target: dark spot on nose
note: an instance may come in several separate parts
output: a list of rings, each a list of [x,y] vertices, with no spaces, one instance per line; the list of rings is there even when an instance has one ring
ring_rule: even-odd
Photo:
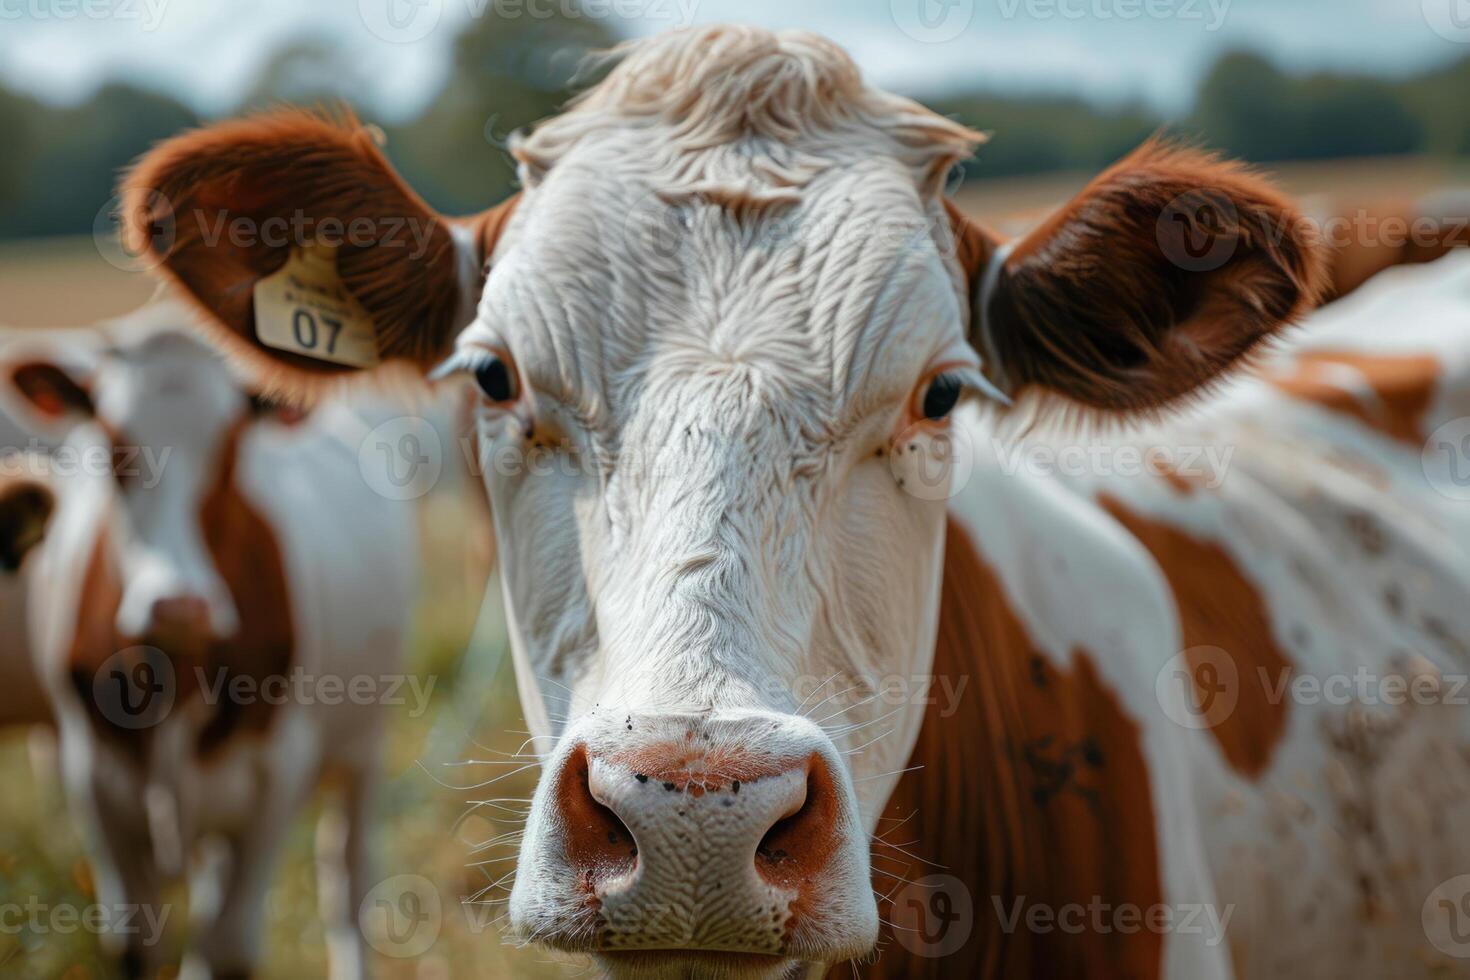
[[[741,788],[741,784],[739,780],[733,780],[732,783],[732,792],[738,794]]]
[[[641,773],[635,774],[635,779],[640,783],[648,783],[648,775]]]
[[[675,789],[675,784],[672,782],[664,782],[663,786],[666,791],[671,791]]]

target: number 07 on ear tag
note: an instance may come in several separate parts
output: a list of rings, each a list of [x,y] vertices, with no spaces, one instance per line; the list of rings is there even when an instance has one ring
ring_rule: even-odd
[[[253,293],[256,336],[261,343],[272,348],[346,366],[365,368],[379,364],[374,327],[369,314],[338,276],[335,246],[314,243],[294,248],[289,259],[277,272],[256,282]]]

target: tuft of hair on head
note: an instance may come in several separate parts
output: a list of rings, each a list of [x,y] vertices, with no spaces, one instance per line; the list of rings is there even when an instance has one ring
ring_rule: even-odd
[[[807,31],[773,31],[745,25],[722,24],[674,30],[622,43],[606,53],[606,77],[574,98],[565,112],[512,139],[511,149],[531,187],[581,138],[598,130],[636,126],[661,127],[669,153],[683,157],[742,141],[780,147],[760,169],[776,184],[795,188],[813,173],[840,161],[820,151],[844,145],[857,129],[884,136],[894,154],[927,178],[970,156],[986,136],[910,101],[866,86],[856,65],[840,45]]]

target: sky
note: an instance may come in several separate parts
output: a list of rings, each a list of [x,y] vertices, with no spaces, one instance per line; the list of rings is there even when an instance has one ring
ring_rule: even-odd
[[[581,0],[585,16],[603,18],[615,33],[628,37],[692,23],[735,21],[820,31],[846,46],[875,85],[920,96],[964,88],[1075,94],[1102,103],[1141,99],[1168,116],[1186,112],[1199,77],[1218,54],[1238,47],[1262,51],[1294,73],[1330,69],[1405,75],[1470,54],[1470,0]],[[371,68],[368,101],[389,117],[411,116],[431,100],[443,83],[453,34],[473,16],[539,16],[572,0],[503,0],[498,14],[483,0],[0,0],[0,80],[54,102],[80,101],[104,80],[119,77],[171,93],[210,115],[232,108],[272,50],[303,34],[328,39]]]

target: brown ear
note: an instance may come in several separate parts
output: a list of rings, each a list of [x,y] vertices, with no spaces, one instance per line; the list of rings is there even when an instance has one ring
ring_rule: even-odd
[[[1103,173],[1047,222],[1018,242],[1005,246],[950,206],[960,259],[971,279],[975,341],[995,381],[1014,393],[1033,385],[1090,408],[1113,412],[1146,411],[1163,407],[1208,385],[1279,330],[1316,305],[1326,282],[1325,262],[1316,235],[1294,208],[1251,170],[1206,153],[1152,141]]]
[[[44,484],[25,479],[16,479],[0,485],[0,571],[16,572],[27,553],[43,539],[55,502],[52,492]]]
[[[12,384],[43,417],[53,421],[73,416],[91,416],[94,412],[93,402],[85,386],[56,364],[42,361],[28,361],[9,368]]]
[[[472,219],[449,219],[437,213],[408,188],[379,151],[371,132],[350,116],[336,119],[290,108],[207,127],[167,140],[144,155],[124,180],[120,191],[124,242],[205,309],[228,350],[260,365],[286,368],[287,379],[297,382],[351,368],[263,345],[256,334],[253,293],[256,282],[282,268],[295,248],[330,238],[336,243],[337,274],[371,319],[379,359],[406,359],[424,369],[446,355],[456,331],[468,321],[483,273],[483,262],[515,199]],[[457,244],[450,228],[459,225],[473,255]]]

